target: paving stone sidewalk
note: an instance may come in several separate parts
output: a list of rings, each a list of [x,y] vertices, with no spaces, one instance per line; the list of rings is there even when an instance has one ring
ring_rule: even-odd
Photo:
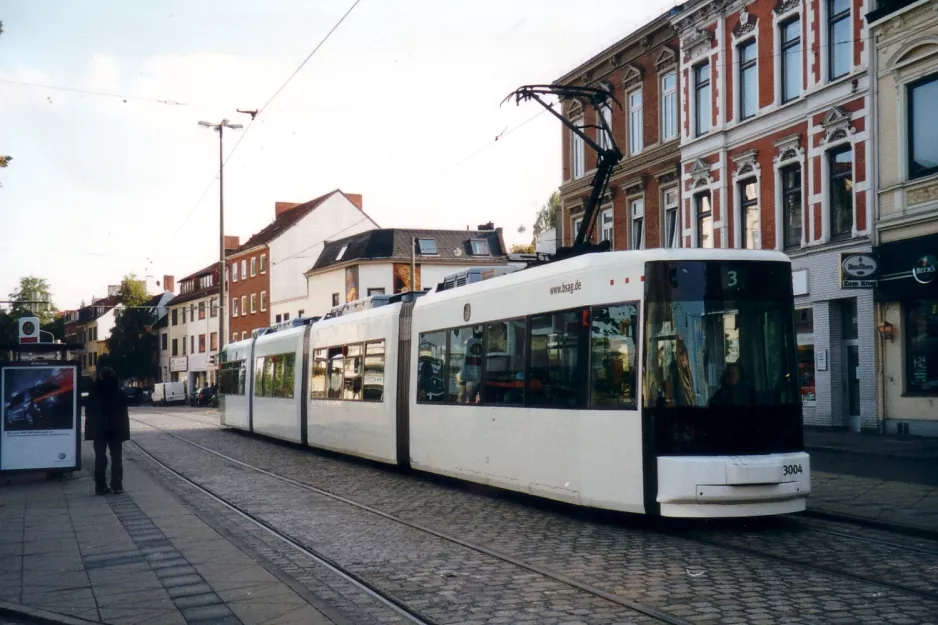
[[[826,470],[813,469],[812,474],[812,493],[808,502],[809,510],[840,516],[857,521],[869,521],[938,534],[938,440],[864,435],[841,432],[818,432],[806,431],[805,436],[806,449],[820,461],[815,466],[827,464]]]
[[[85,470],[66,480],[48,480],[44,475],[28,474],[0,480],[0,589],[0,620],[18,621],[9,611],[17,606],[42,609],[76,619],[125,625],[145,623],[163,625],[198,623],[230,624],[307,625],[334,623],[277,576],[198,517],[133,462],[124,462],[127,493],[102,497],[93,495],[93,481]],[[85,449],[84,466],[89,466],[89,449]]]

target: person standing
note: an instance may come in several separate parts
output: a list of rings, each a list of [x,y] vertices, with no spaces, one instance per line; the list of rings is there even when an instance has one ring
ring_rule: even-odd
[[[118,494],[123,492],[122,443],[129,439],[129,418],[126,398],[120,389],[116,373],[112,368],[104,367],[100,372],[91,397],[86,408],[85,439],[93,441],[95,456],[95,492],[99,495],[104,495],[112,492]],[[108,489],[106,479],[108,450],[111,458],[111,485]]]

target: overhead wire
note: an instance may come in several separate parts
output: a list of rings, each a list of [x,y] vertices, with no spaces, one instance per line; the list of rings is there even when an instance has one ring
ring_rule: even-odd
[[[6,79],[0,79],[0,84],[38,88],[95,96],[115,98],[121,99],[125,101],[132,100],[176,106],[190,106],[190,103],[178,101],[170,99],[162,99],[130,95],[112,92],[97,91],[71,87],[51,85]]]

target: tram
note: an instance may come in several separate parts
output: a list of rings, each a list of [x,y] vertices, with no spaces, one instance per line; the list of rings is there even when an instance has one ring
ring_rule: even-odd
[[[294,327],[272,329],[224,348],[219,376],[223,425],[271,437],[582,506],[670,517],[748,517],[803,511],[810,491],[810,463],[803,446],[802,415],[796,371],[796,347],[790,260],[782,253],[767,251],[679,249],[655,249],[582,255],[517,271],[488,272],[495,277],[465,284],[450,279],[428,292],[375,297],[335,308],[324,318],[294,322]]]

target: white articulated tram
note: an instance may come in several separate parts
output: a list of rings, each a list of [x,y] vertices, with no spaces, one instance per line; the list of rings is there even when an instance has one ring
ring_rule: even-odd
[[[655,250],[588,254],[449,288],[449,280],[429,293],[383,296],[337,309],[324,318],[227,346],[222,354],[222,424],[294,442],[589,507],[675,517],[731,517],[779,514],[804,510],[810,487],[809,457],[803,449],[801,404],[796,379],[796,350],[790,262],[782,253],[735,250]]]

